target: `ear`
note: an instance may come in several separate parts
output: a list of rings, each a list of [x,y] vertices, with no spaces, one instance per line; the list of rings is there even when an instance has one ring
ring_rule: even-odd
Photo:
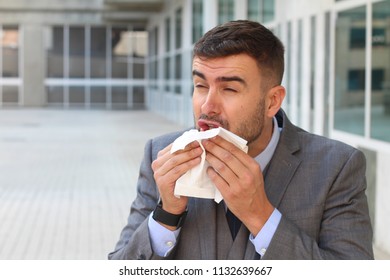
[[[270,89],[267,94],[267,111],[266,113],[269,118],[273,118],[280,109],[282,105],[282,103],[285,97],[286,92],[284,87],[279,85]]]

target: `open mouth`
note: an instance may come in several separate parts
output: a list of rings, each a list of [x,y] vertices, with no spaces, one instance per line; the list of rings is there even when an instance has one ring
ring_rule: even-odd
[[[215,128],[217,128],[221,126],[220,123],[216,122],[217,121],[213,121],[201,119],[199,120],[198,121],[198,126],[200,131],[204,131],[209,130]]]

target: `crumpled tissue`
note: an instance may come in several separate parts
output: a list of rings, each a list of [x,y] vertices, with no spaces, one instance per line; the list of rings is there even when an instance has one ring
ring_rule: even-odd
[[[175,196],[180,197],[181,195],[185,196],[203,198],[214,199],[218,204],[223,198],[219,191],[209,177],[206,172],[209,165],[206,159],[206,152],[201,142],[201,140],[214,137],[218,135],[232,143],[242,150],[247,153],[248,149],[247,145],[247,141],[227,130],[221,127],[217,127],[206,131],[199,131],[195,129],[192,129],[186,132],[174,141],[170,151],[172,153],[185,148],[188,144],[194,141],[198,141],[203,151],[200,164],[194,167],[181,176],[176,182],[174,192]]]

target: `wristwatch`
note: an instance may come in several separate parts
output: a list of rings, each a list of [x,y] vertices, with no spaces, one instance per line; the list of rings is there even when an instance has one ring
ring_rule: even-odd
[[[164,210],[163,211],[161,199],[155,209],[152,216],[155,221],[160,222],[166,225],[170,226],[174,226],[177,228],[181,227],[184,223],[185,219],[187,215],[187,210],[183,212],[184,213],[178,215],[170,213]]]

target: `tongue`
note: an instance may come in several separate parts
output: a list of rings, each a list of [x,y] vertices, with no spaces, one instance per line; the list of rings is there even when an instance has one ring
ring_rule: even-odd
[[[211,129],[219,127],[221,125],[217,122],[213,121],[203,120],[202,119],[198,121],[198,125],[201,131],[205,131]]]

